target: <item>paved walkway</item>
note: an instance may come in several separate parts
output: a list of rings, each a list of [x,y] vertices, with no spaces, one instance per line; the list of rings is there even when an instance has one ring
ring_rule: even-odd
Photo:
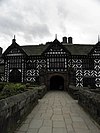
[[[15,133],[100,133],[100,129],[98,125],[88,116],[78,104],[77,101],[72,99],[66,92],[55,91],[53,92],[48,92],[39,102],[39,103],[28,116],[20,128],[15,131]]]

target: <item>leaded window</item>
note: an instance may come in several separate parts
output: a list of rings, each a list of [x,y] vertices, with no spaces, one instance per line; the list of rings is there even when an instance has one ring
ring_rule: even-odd
[[[49,61],[49,68],[65,68],[65,58],[57,58],[53,57],[55,58],[50,58]]]
[[[21,64],[22,60],[21,62],[21,57],[11,57],[9,60],[10,69],[11,68],[21,68]]]

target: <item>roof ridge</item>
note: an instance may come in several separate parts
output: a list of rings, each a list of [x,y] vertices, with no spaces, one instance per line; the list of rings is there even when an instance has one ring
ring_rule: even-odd
[[[40,45],[42,44],[38,45],[23,45],[20,47],[29,47],[40,46],[46,46],[44,45]]]

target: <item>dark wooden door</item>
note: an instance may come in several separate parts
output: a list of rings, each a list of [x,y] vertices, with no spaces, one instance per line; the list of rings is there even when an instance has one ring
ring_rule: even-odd
[[[21,72],[17,69],[13,69],[10,73],[9,78],[9,82],[19,82],[17,83],[21,82]]]
[[[51,76],[50,83],[50,89],[53,90],[64,90],[64,79],[60,76],[53,76],[52,78]]]

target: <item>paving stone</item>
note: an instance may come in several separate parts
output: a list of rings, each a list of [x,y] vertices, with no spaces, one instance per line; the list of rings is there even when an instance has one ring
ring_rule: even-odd
[[[30,124],[29,127],[30,128],[40,128],[42,126],[43,120],[37,120],[33,119]]]
[[[72,124],[72,119],[70,118],[66,118],[64,119],[66,124],[66,125],[71,124]]]
[[[43,123],[43,127],[52,127],[52,120],[44,120]]]
[[[52,133],[52,127],[42,127],[40,128],[38,133]]]
[[[38,130],[40,129],[31,128],[33,129],[27,129],[29,130],[25,133],[38,133]]]
[[[70,113],[66,113],[68,114],[63,114],[63,117],[66,119],[71,119]]]
[[[52,116],[52,120],[63,120],[63,115],[55,115],[55,114]]]
[[[47,111],[42,109],[41,109],[37,112],[40,113],[45,113]]]
[[[67,133],[67,132],[66,128],[62,128],[58,127],[59,128],[54,127],[56,128],[53,128],[53,133]]]
[[[90,129],[90,133],[100,133],[100,129],[92,129],[91,131]]]
[[[65,106],[66,104],[65,100],[61,99],[63,101],[60,102],[62,106]]]
[[[68,109],[62,109],[63,114],[70,113],[70,108],[66,108]]]
[[[91,133],[90,130],[80,129],[75,129],[75,133]],[[96,131],[95,133],[97,133]]]
[[[53,110],[50,109],[46,111],[46,113],[51,114],[52,113],[53,115]]]
[[[34,117],[35,113],[36,115],[38,111],[39,111],[40,107],[39,103],[32,111],[31,113]]]
[[[39,108],[41,108],[41,110],[47,110],[48,107],[43,105]]]
[[[60,104],[59,106],[57,105],[54,106],[53,104],[52,108],[55,109],[61,109],[62,107]]]
[[[78,113],[70,113],[71,118],[72,117],[77,117],[81,115]],[[81,117],[84,118],[83,114]]]
[[[100,133],[100,126],[97,126],[97,125],[83,109],[78,105],[78,101],[77,100],[73,100],[66,92],[56,91],[54,92],[49,92],[42,98],[44,99],[39,100],[39,103],[28,116],[20,128],[15,131],[15,133]]]
[[[74,129],[87,129],[88,131],[88,129],[87,125],[83,122],[76,122],[72,123]]]
[[[75,116],[71,117],[72,121],[75,122],[80,121],[78,122],[83,122],[84,121],[81,117]]]
[[[75,131],[69,131],[66,133],[75,133]]]
[[[42,114],[38,112],[33,118],[39,120],[43,119],[41,117]]]
[[[62,110],[60,109],[54,109],[54,114],[62,114]]]
[[[74,132],[74,128],[73,128],[72,124],[67,124],[66,127],[67,127],[67,131],[70,132]]]
[[[53,127],[66,127],[65,124],[65,122],[63,121],[53,121]]]
[[[52,113],[43,113],[41,116],[42,119],[45,119],[50,120],[51,116],[52,118]]]

